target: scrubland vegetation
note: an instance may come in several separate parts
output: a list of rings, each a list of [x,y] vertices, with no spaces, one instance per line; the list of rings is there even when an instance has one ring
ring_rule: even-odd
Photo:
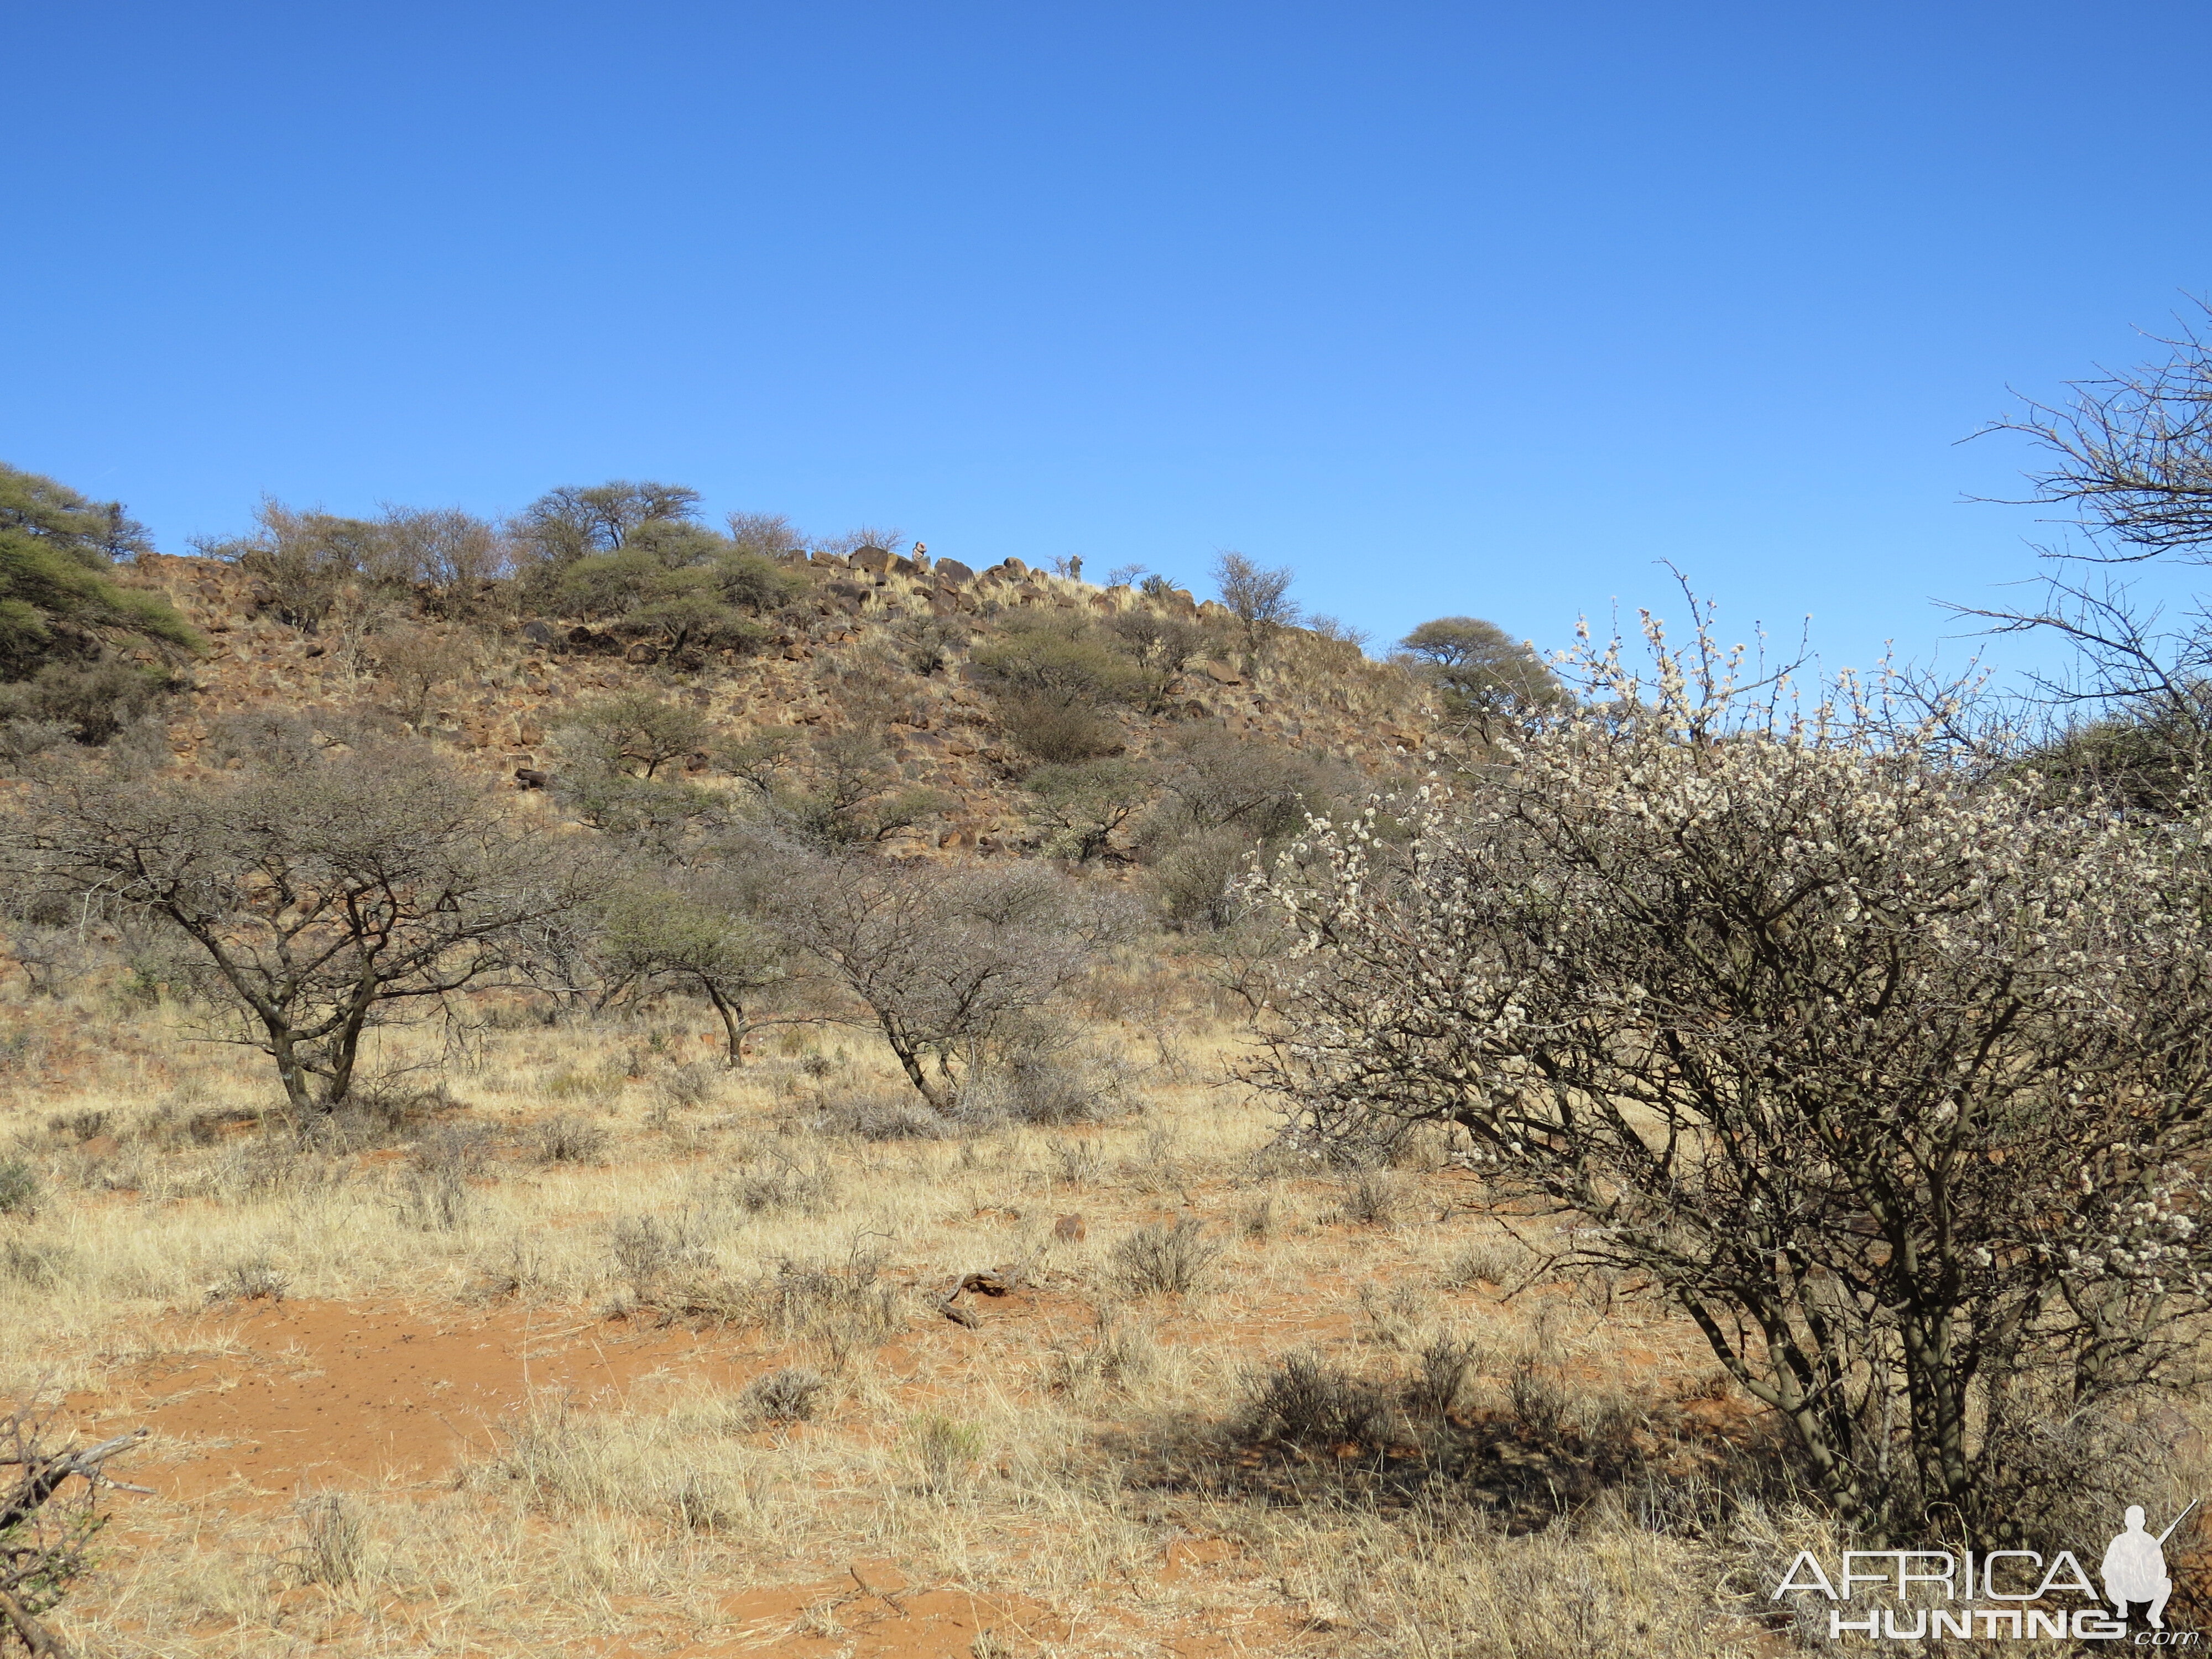
[[[2061,572],[2048,605],[2001,623],[2058,629],[2095,647],[2056,713],[1889,672],[1804,685],[1723,645],[1709,612],[1549,665],[1476,617],[1425,623],[1388,662],[1293,602],[1289,573],[1223,555],[1213,602],[1142,570],[972,571],[871,530],[825,544],[758,514],[704,526],[691,491],[651,483],[556,490],[504,525],[408,508],[358,521],[266,503],[250,534],[166,559],[118,508],[16,471],[0,476],[0,757],[5,757],[6,977],[0,980],[0,1393],[12,1401],[0,1644],[114,1654],[639,1653],[1748,1655],[1832,1647],[1825,1601],[1771,1594],[1800,1553],[1888,1547],[2097,1550],[2130,1502],[2171,1518],[2200,1484],[2206,1109],[2212,1077],[2201,636],[2136,622],[2124,592]],[[2166,368],[2025,420],[2056,457],[2043,491],[2089,504],[2113,556],[2202,555],[2206,354],[2185,338]],[[2172,1625],[2201,1618],[2195,1523],[2174,1538]]]

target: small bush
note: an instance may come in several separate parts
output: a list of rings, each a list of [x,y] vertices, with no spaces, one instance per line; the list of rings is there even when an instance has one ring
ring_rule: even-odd
[[[812,1421],[829,1386],[823,1376],[809,1368],[787,1367],[754,1379],[742,1391],[738,1403],[750,1414],[768,1422]]]
[[[264,1257],[256,1256],[234,1262],[221,1281],[209,1293],[209,1301],[282,1301],[289,1287],[289,1279]]]
[[[463,1174],[453,1168],[417,1168],[407,1171],[400,1183],[398,1212],[407,1224],[425,1231],[452,1231],[465,1224],[474,1195]]]
[[[587,1119],[570,1114],[561,1114],[530,1127],[525,1139],[531,1155],[541,1164],[591,1164],[601,1161],[611,1137],[605,1127]]]
[[[1556,1439],[1565,1423],[1570,1402],[1567,1392],[1557,1371],[1543,1367],[1533,1356],[1524,1356],[1516,1363],[1508,1380],[1508,1402],[1517,1429],[1528,1438],[1540,1442]]]
[[[1444,1290],[1462,1290],[1482,1282],[1504,1286],[1524,1272],[1534,1259],[1531,1252],[1516,1240],[1506,1236],[1480,1238],[1460,1252],[1439,1275],[1438,1282]]]
[[[327,1492],[306,1495],[294,1501],[293,1511],[305,1532],[302,1543],[291,1553],[291,1564],[303,1583],[342,1588],[359,1577],[366,1553],[368,1524],[357,1500],[343,1493]]]
[[[60,1283],[69,1273],[75,1262],[75,1253],[58,1243],[35,1243],[13,1238],[0,1242],[0,1277],[36,1290],[50,1290]]]
[[[58,1115],[49,1119],[49,1129],[81,1145],[107,1133],[112,1118],[107,1111],[96,1109],[86,1109],[67,1114]]]
[[[673,1064],[658,1073],[653,1079],[653,1089],[659,1103],[670,1109],[696,1109],[717,1097],[725,1082],[723,1069],[696,1060]]]
[[[0,1160],[0,1214],[30,1214],[36,1211],[41,1187],[37,1173],[26,1159],[14,1158]]]
[[[1067,1139],[1055,1138],[1048,1144],[1056,1165],[1057,1178],[1064,1184],[1078,1186],[1097,1180],[1103,1172],[1104,1158],[1096,1141],[1087,1138]]]
[[[1369,1383],[1333,1367],[1311,1353],[1294,1353],[1284,1357],[1269,1369],[1248,1374],[1243,1382],[1247,1398],[1240,1429],[1246,1438],[1315,1448],[1330,1448],[1348,1443],[1363,1446],[1376,1445],[1387,1437],[1392,1416],[1385,1397]]]
[[[664,1281],[673,1276],[713,1267],[713,1256],[695,1240],[684,1218],[665,1224],[653,1217],[617,1218],[613,1228],[610,1247],[617,1272],[641,1301],[650,1301]]]
[[[1169,1225],[1146,1224],[1116,1243],[1109,1250],[1110,1271],[1118,1288],[1131,1295],[1187,1294],[1194,1289],[1225,1247],[1202,1240],[1203,1223],[1186,1215]]]
[[[878,1282],[884,1262],[879,1255],[856,1249],[842,1262],[825,1263],[784,1261],[752,1287],[752,1314],[757,1322],[777,1332],[784,1340],[809,1336],[826,1340],[839,1354],[848,1346],[876,1344],[888,1338],[901,1324],[896,1288]]]
[[[1132,1089],[1129,1068],[1116,1061],[1067,1052],[1036,1051],[1017,1054],[973,1079],[963,1094],[957,1115],[970,1125],[1025,1124],[1061,1126],[1109,1121],[1142,1109]]]
[[[736,1209],[749,1216],[795,1210],[810,1213],[817,1212],[827,1206],[837,1189],[834,1170],[827,1160],[818,1158],[805,1166],[788,1158],[778,1158],[770,1168],[742,1168],[726,1178],[717,1189]]]
[[[1008,738],[1036,760],[1045,764],[1071,764],[1105,756],[1120,746],[1120,735],[1112,723],[1091,709],[1050,696],[1015,694],[1000,698],[997,710],[1000,726]]]
[[[1386,1227],[1393,1226],[1398,1218],[1402,1198],[1396,1182],[1384,1171],[1367,1170],[1352,1172],[1340,1185],[1340,1200],[1334,1218],[1352,1224]]]
[[[1124,1390],[1152,1371],[1157,1362],[1157,1349],[1149,1331],[1123,1326],[1102,1311],[1098,1316],[1093,1341],[1082,1350],[1059,1349],[1054,1354],[1053,1387],[1078,1396],[1102,1389]]]
[[[817,1133],[844,1135],[873,1142],[942,1139],[951,1131],[946,1121],[910,1094],[895,1095],[866,1095],[842,1097],[833,1103],[826,1101],[810,1125]]]
[[[915,1419],[908,1425],[905,1440],[923,1492],[931,1496],[947,1497],[964,1485],[983,1450],[983,1437],[976,1426],[938,1415],[926,1415]]]
[[[1478,1364],[1480,1350],[1473,1341],[1438,1335],[1421,1349],[1405,1390],[1408,1408],[1418,1417],[1431,1422],[1443,1422],[1458,1401]]]

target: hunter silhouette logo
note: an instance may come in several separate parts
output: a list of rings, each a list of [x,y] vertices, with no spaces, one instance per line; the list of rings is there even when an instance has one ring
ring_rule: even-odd
[[[2201,1632],[2166,1630],[2163,1616],[2174,1587],[2165,1560],[2165,1545],[2198,1504],[2193,1499],[2160,1534],[2151,1534],[2142,1506],[2130,1506],[2100,1559],[2101,1596],[2074,1552],[2063,1549],[2048,1560],[2039,1552],[2008,1548],[1985,1552],[1902,1549],[1845,1552],[1832,1579],[1812,1551],[1799,1552],[1770,1599],[1811,1592],[1831,1601],[1828,1636],[1917,1641],[1929,1638],[2104,1640],[2127,1640],[2131,1607],[2146,1607],[2149,1629],[2135,1634],[2133,1645],[2160,1648],[2198,1646]],[[2063,1596],[2075,1598],[2081,1606],[2051,1605]]]
[[[2155,1632],[2164,1630],[2163,1612],[2173,1589],[2165,1565],[2163,1545],[2197,1503],[2194,1499],[2165,1531],[2154,1539],[2145,1531],[2145,1512],[2141,1506],[2130,1506],[2124,1514],[2125,1530],[2111,1540],[2103,1557],[2101,1574],[2108,1598],[2118,1618],[2125,1620],[2130,1603],[2149,1602],[2148,1623]]]

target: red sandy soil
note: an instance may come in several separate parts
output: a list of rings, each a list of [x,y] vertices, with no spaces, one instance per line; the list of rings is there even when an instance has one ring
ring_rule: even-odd
[[[210,1498],[228,1508],[267,1511],[315,1489],[443,1485],[463,1462],[493,1448],[501,1419],[550,1395],[585,1408],[617,1407],[624,1392],[647,1377],[699,1378],[733,1390],[776,1359],[714,1335],[507,1306],[450,1309],[436,1316],[404,1308],[289,1300],[226,1308],[169,1332],[164,1358],[118,1370],[99,1394],[70,1396],[66,1410],[79,1434],[92,1437],[145,1425],[156,1435],[148,1455],[133,1459],[127,1477],[173,1503]],[[983,1651],[1025,1655],[1079,1638],[1066,1619],[1036,1599],[915,1583],[890,1561],[857,1560],[837,1577],[733,1594],[723,1603],[729,1632],[707,1643],[656,1640],[657,1608],[641,1600],[631,1639],[579,1642],[570,1651],[599,1659],[708,1659],[767,1652],[858,1659],[968,1659],[988,1632]],[[1167,1653],[1198,1659],[1284,1651],[1299,1644],[1294,1620],[1273,1612],[1234,1627],[1146,1632]],[[1234,1547],[1221,1540],[1182,1538],[1167,1547],[1160,1576],[1171,1580],[1237,1570]],[[993,1304],[990,1315],[1036,1317],[1047,1311],[1021,1296]],[[882,1356],[895,1372],[921,1368],[900,1343]],[[975,1340],[949,1323],[940,1340]],[[119,1544],[137,1531],[125,1512]]]
[[[134,1479],[177,1499],[206,1496],[287,1498],[302,1487],[434,1479],[492,1445],[493,1425],[538,1393],[585,1405],[611,1403],[631,1382],[653,1372],[726,1376],[741,1386],[728,1355],[684,1329],[637,1331],[569,1314],[556,1318],[513,1309],[453,1310],[444,1317],[339,1303],[260,1302],[199,1322],[208,1350],[194,1355],[191,1331],[171,1334],[181,1352],[119,1372],[99,1396],[72,1396],[68,1405],[89,1431],[144,1425],[185,1449],[173,1462],[139,1463]]]

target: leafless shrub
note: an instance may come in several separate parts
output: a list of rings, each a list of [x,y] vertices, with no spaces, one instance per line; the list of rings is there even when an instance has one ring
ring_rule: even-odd
[[[539,1164],[594,1164],[603,1161],[610,1139],[608,1131],[602,1126],[580,1115],[563,1113],[539,1121],[526,1131],[525,1143],[532,1157]]]
[[[1195,1218],[1184,1215],[1168,1225],[1150,1223],[1114,1243],[1109,1252],[1109,1273],[1116,1288],[1133,1296],[1188,1294],[1197,1287],[1226,1247],[1204,1240],[1204,1224]]]
[[[289,767],[306,765],[315,758],[318,748],[313,725],[301,714],[274,707],[222,714],[211,721],[204,752],[218,764],[234,761]]]
[[[1371,1340],[1383,1347],[1408,1351],[1416,1346],[1434,1311],[1431,1304],[1416,1282],[1401,1282],[1385,1293],[1371,1280],[1360,1285],[1358,1299],[1368,1320]]]
[[[1523,1243],[1506,1234],[1480,1237],[1460,1250],[1438,1274],[1438,1284],[1446,1290],[1462,1290],[1485,1282],[1503,1287],[1514,1284],[1535,1258]]]
[[[81,1145],[106,1133],[111,1127],[113,1116],[108,1110],[98,1109],[86,1109],[54,1115],[49,1119],[49,1129]]]
[[[847,1136],[875,1142],[942,1139],[951,1132],[949,1121],[910,1095],[860,1093],[826,1099],[808,1123],[817,1133]]]
[[[747,1216],[793,1211],[816,1214],[827,1207],[837,1191],[836,1172],[827,1158],[817,1156],[807,1163],[786,1154],[775,1154],[764,1165],[739,1168],[717,1183],[716,1194]]]
[[[1472,1375],[1479,1369],[1481,1351],[1474,1341],[1439,1334],[1422,1347],[1404,1392],[1407,1407],[1419,1419],[1443,1422],[1458,1403]]]
[[[1099,1389],[1126,1390],[1151,1373],[1157,1364],[1157,1347],[1150,1329],[1126,1324],[1103,1310],[1097,1314],[1092,1340],[1079,1348],[1057,1347],[1053,1353],[1053,1387],[1079,1397]]]
[[[804,1367],[786,1367],[753,1379],[739,1395],[740,1407],[751,1415],[772,1424],[813,1420],[830,1384],[818,1372]]]
[[[306,1494],[295,1499],[291,1508],[303,1531],[303,1541],[289,1553],[289,1563],[303,1583],[343,1588],[356,1581],[365,1564],[368,1540],[367,1518],[357,1498],[335,1492]]]
[[[282,1301],[289,1287],[289,1279],[264,1256],[253,1256],[234,1262],[220,1282],[207,1293],[209,1301]]]
[[[399,1187],[399,1213],[411,1224],[424,1231],[451,1231],[465,1224],[474,1198],[472,1183],[484,1176],[490,1167],[492,1140],[489,1132],[479,1127],[439,1126],[414,1143]]]
[[[1556,1369],[1542,1364],[1534,1355],[1524,1355],[1516,1361],[1508,1376],[1508,1401],[1515,1425],[1530,1439],[1540,1442],[1556,1438],[1566,1420],[1571,1399]]]
[[[658,1100],[668,1109],[690,1111],[704,1106],[718,1096],[725,1081],[720,1069],[698,1061],[675,1062],[656,1073],[652,1083]]]
[[[1237,1231],[1244,1238],[1254,1243],[1264,1243],[1273,1237],[1280,1224],[1276,1211],[1277,1198],[1272,1194],[1263,1194],[1246,1204],[1239,1212],[1237,1221]]]
[[[465,1224],[474,1197],[465,1182],[447,1171],[409,1170],[399,1187],[398,1214],[409,1224],[424,1231],[452,1231]]]
[[[1061,1126],[1109,1121],[1141,1110],[1133,1068],[1116,1059],[1066,1048],[1042,1047],[1011,1054],[1005,1060],[974,1077],[963,1094],[957,1115],[963,1125],[985,1127],[1007,1123]]]
[[[1248,1372],[1242,1382],[1246,1398],[1237,1428],[1244,1437],[1318,1449],[1331,1448],[1347,1443],[1362,1446],[1377,1445],[1388,1436],[1393,1417],[1389,1404],[1381,1390],[1306,1352],[1285,1355],[1269,1368]]]
[[[901,1326],[898,1291],[879,1279],[884,1260],[880,1255],[856,1245],[842,1261],[784,1261],[750,1286],[752,1317],[786,1340],[811,1336],[829,1341],[835,1353],[854,1346],[870,1346],[885,1340]]]
[[[618,1218],[611,1234],[610,1248],[617,1272],[640,1302],[653,1301],[671,1277],[695,1274],[713,1266],[714,1256],[698,1242],[689,1217],[665,1222],[653,1217]]]
[[[1079,1186],[1096,1181],[1104,1172],[1104,1157],[1095,1139],[1079,1137],[1073,1139],[1054,1138],[1047,1143],[1054,1162],[1057,1177],[1064,1185]]]
[[[1402,1201],[1399,1184],[1386,1172],[1371,1169],[1358,1170],[1346,1176],[1339,1185],[1340,1200],[1334,1218],[1353,1224],[1387,1227],[1395,1224]]]

